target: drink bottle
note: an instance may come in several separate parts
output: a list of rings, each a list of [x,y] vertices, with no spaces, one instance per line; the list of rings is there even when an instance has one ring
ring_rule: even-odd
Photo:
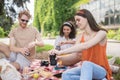
[[[50,61],[50,65],[55,66],[57,64],[56,55],[56,54],[53,55],[52,53],[50,56],[49,54]]]

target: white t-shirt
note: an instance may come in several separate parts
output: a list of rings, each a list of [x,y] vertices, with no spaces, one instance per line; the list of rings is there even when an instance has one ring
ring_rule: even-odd
[[[58,36],[57,37],[55,41],[54,47],[56,48],[56,46],[57,46],[63,41],[67,41],[67,39],[63,36],[64,37]],[[61,46],[60,45],[61,50],[68,48],[74,45],[75,44],[65,44]],[[75,42],[75,39],[68,39],[70,40],[74,40]]]

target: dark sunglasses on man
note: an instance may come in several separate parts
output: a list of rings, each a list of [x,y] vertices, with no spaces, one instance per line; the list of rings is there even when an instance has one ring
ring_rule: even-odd
[[[28,23],[29,21],[30,20],[21,19],[22,22],[24,22]]]

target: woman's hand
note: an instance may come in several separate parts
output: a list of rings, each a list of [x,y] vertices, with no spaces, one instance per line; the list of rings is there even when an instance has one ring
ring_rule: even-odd
[[[52,55],[56,54],[59,55],[60,51],[56,50],[57,49],[53,49],[48,52],[48,53]]]
[[[68,44],[67,43],[67,41],[61,41],[60,45]]]

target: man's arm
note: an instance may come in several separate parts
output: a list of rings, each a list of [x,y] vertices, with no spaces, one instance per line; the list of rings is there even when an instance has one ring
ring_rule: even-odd
[[[28,48],[30,49],[36,46],[40,46],[40,47],[44,46],[44,42],[42,41],[34,41],[30,43],[29,42]]]
[[[25,53],[30,51],[26,48],[19,48],[15,46],[16,42],[14,38],[15,37],[10,37],[10,50],[14,52],[19,52],[23,54],[25,54]]]
[[[36,40],[28,44],[28,48],[30,49],[36,46],[40,46],[40,47],[44,46],[44,43],[38,31],[37,30]]]

